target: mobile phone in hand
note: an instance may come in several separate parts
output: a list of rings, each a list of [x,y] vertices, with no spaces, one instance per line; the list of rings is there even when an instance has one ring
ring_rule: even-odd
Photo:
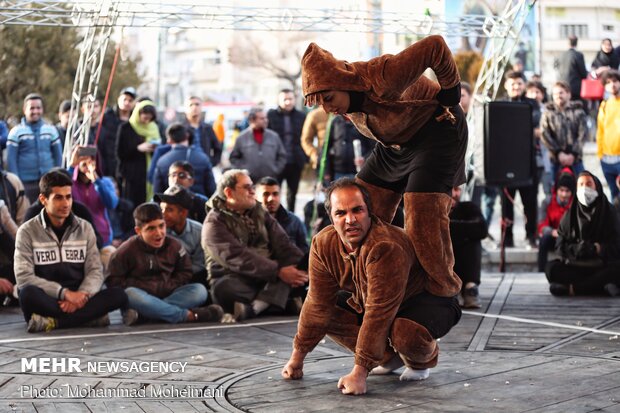
[[[81,147],[78,151],[78,156],[81,157],[95,157],[97,153],[97,148],[94,146],[87,146],[85,147]]]

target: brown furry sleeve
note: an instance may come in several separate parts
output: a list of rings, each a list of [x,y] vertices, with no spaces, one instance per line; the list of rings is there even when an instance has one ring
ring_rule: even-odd
[[[385,86],[386,90],[400,91],[401,93],[411,85],[416,82],[427,68],[431,68],[435,73],[442,89],[448,89],[457,85],[461,81],[455,62],[447,45],[441,36],[433,35],[425,38],[411,45],[396,55],[385,55],[377,59],[373,64],[378,66],[381,71],[380,77]]]

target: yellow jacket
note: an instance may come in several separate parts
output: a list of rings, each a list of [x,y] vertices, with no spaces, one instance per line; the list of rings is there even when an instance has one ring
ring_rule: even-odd
[[[597,125],[597,154],[600,159],[604,155],[620,156],[620,97],[612,97],[602,103],[598,112]]]

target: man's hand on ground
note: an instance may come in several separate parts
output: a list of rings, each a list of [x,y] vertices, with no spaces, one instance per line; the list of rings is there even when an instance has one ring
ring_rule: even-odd
[[[295,380],[303,378],[303,362],[299,362],[291,360],[289,360],[282,370],[281,374],[284,379],[293,379]]]
[[[306,354],[298,350],[294,349],[289,360],[282,370],[281,374],[284,379],[293,379],[295,380],[303,378],[303,362],[305,358]]]
[[[342,392],[344,394],[358,395],[365,394],[367,390],[366,382],[368,371],[363,366],[355,365],[352,371],[348,375],[341,377],[338,383],[338,387]]]
[[[294,266],[281,267],[279,271],[278,276],[282,281],[289,285],[293,287],[300,287],[304,285],[308,280],[308,276],[307,272],[298,269]]]

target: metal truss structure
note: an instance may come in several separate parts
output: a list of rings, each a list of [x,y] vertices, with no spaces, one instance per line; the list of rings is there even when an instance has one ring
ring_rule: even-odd
[[[77,67],[71,99],[71,110],[66,135],[63,158],[69,163],[74,145],[87,145],[89,138],[93,104],[97,95],[99,81],[108,43],[114,29],[118,13],[114,4],[106,1],[100,1],[98,5],[99,9],[96,15],[89,13],[84,17],[75,6],[72,12],[75,19],[82,22],[90,20],[92,24],[85,28],[84,38],[81,44],[80,56]],[[85,109],[80,120],[81,107],[84,102]]]
[[[151,2],[147,3],[124,0],[115,1],[109,0],[60,1],[56,0],[1,0],[0,5],[0,25],[7,24],[83,27],[89,28],[94,25],[108,26],[109,22],[108,15],[101,13],[114,8],[118,14],[115,26],[128,27],[153,27],[187,29],[324,32],[349,32],[394,33],[426,35],[433,33],[442,34],[449,33],[453,36],[487,36],[509,31],[511,22],[497,16],[463,15],[452,21],[448,21],[428,13],[397,12],[368,10],[244,7],[217,5],[206,5],[196,0],[194,4]],[[502,27],[494,32],[484,30],[485,26]]]
[[[483,27],[485,37],[489,38],[486,54],[473,91],[472,100],[468,114],[469,138],[467,159],[468,163],[467,169],[468,173],[472,171],[482,175],[483,151],[483,130],[484,108],[485,103],[494,100],[502,84],[504,72],[515,46],[518,42],[521,31],[530,12],[534,6],[537,0],[508,1],[499,18],[500,24],[495,24],[491,20]],[[467,192],[471,198],[475,181],[482,182],[482,176],[476,176],[475,179],[468,179]]]
[[[75,143],[87,143],[91,112],[87,110],[81,123],[79,117],[80,102],[84,99],[93,99],[96,95],[103,59],[110,35],[115,27],[152,27],[188,29],[277,31],[397,33],[412,35],[444,34],[467,37],[486,37],[490,39],[484,62],[475,86],[474,107],[469,116],[477,136],[481,136],[482,105],[497,94],[507,62],[518,39],[528,13],[536,0],[507,0],[507,5],[499,16],[461,15],[452,22],[430,14],[365,10],[245,7],[201,4],[196,0],[194,4],[152,2],[146,3],[124,0],[89,0],[63,1],[41,0],[0,0],[0,25],[71,26],[85,28],[85,34],[73,90],[71,118],[68,128],[67,139],[71,139],[65,147],[68,152]]]

